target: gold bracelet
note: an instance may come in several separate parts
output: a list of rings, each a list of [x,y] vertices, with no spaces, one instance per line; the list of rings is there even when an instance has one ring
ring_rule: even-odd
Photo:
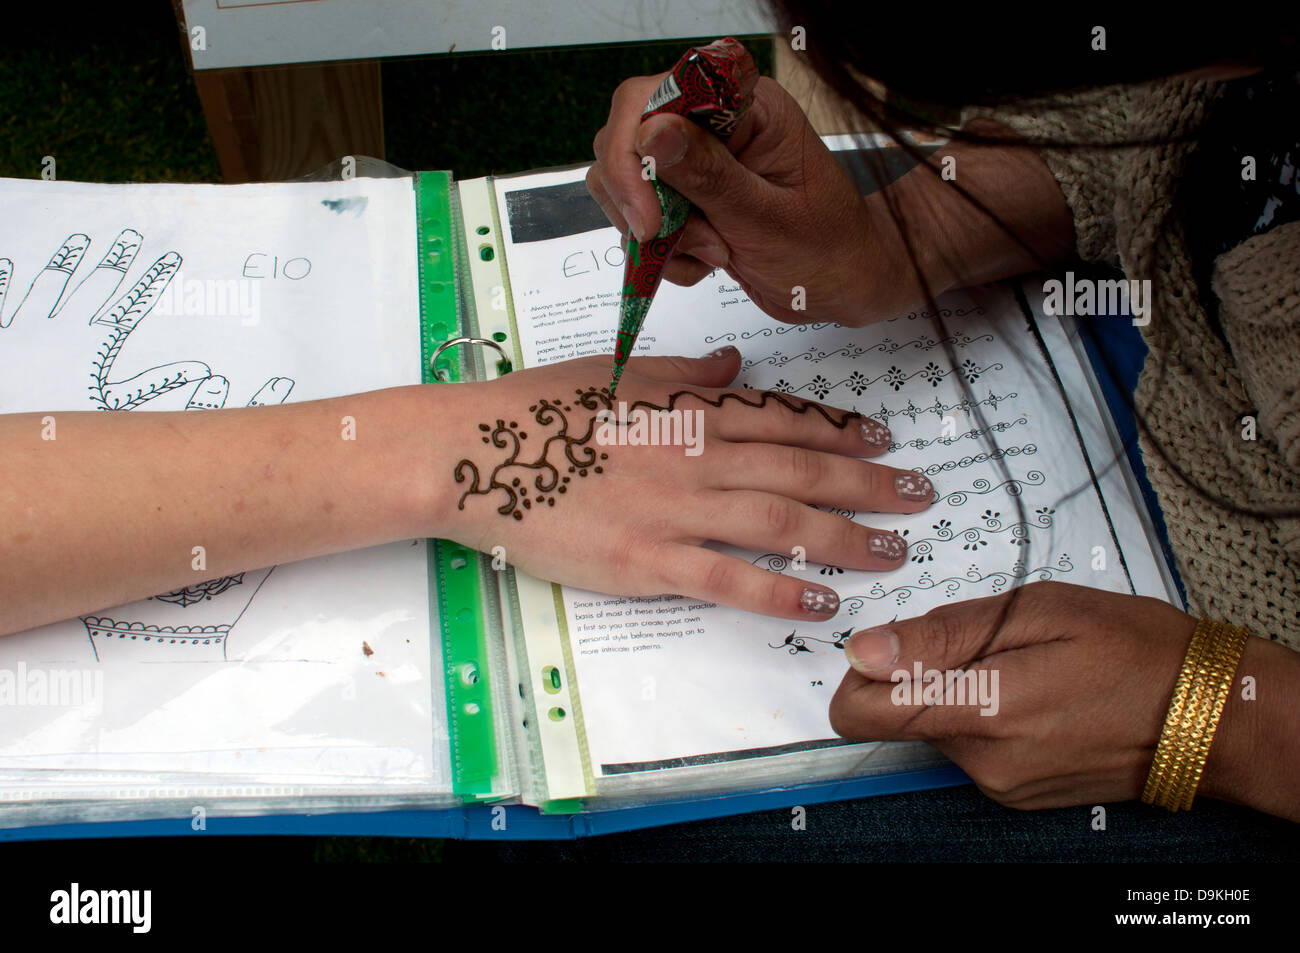
[[[1232,689],[1235,674],[1246,645],[1249,634],[1245,627],[1233,627],[1225,624],[1220,628],[1206,677],[1198,680],[1198,715],[1196,733],[1193,737],[1196,747],[1176,803],[1183,810],[1189,810],[1200,782],[1226,701]]]
[[[1212,742],[1248,637],[1246,627],[1232,627],[1211,619],[1200,619],[1194,632],[1182,665],[1142,797],[1143,802],[1158,804],[1172,811],[1189,809],[1202,776]]]
[[[1181,776],[1181,766],[1174,763],[1176,758],[1181,758],[1182,752],[1178,740],[1182,727],[1182,716],[1190,695],[1191,685],[1206,642],[1208,620],[1201,620],[1194,631],[1178,676],[1157,747],[1142,795],[1142,801],[1146,803],[1164,803],[1168,790],[1170,777]]]

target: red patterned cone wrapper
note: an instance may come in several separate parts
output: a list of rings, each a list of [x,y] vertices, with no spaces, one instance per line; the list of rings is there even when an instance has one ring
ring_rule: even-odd
[[[753,101],[753,91],[758,75],[753,59],[741,43],[729,37],[688,51],[665,78],[650,99],[642,119],[667,112],[685,116],[721,138],[729,138]],[[658,233],[644,244],[629,235],[619,315],[619,323],[610,392],[613,396],[657,289],[662,273],[682,234],[691,205],[680,193],[656,178],[652,180],[661,205],[662,223]]]

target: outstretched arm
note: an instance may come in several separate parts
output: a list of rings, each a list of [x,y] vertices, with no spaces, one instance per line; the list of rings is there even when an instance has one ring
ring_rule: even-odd
[[[404,387],[305,403],[198,412],[80,413],[0,415],[0,635],[248,570],[403,539],[442,536],[487,552],[502,546],[507,561],[535,575],[580,587],[629,595],[676,593],[787,618],[824,620],[839,607],[833,590],[701,547],[705,539],[768,552],[805,548],[809,559],[849,568],[889,571],[907,562],[902,538],[808,506],[818,504],[865,512],[914,513],[927,508],[935,490],[923,475],[858,460],[885,452],[891,439],[887,428],[862,416],[780,395],[725,389],[739,370],[740,353],[731,348],[702,359],[642,358],[630,362],[618,398],[645,411],[669,411],[680,441],[638,445],[608,439],[597,418],[608,407],[608,358],[590,358],[513,373],[490,383]]]
[[[302,558],[433,533],[440,524],[442,499],[434,473],[438,446],[450,442],[448,410],[457,395],[455,388],[404,387],[322,401],[202,412],[17,414],[0,416],[0,526],[0,633],[14,632],[225,575]],[[354,420],[355,439],[348,439],[346,417]],[[46,422],[53,417],[53,440]]]

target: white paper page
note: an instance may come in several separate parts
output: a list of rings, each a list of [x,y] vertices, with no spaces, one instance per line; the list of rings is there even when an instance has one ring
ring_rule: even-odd
[[[414,194],[410,180],[356,179],[346,182],[225,187],[198,185],[117,186],[1,180],[0,258],[8,260],[8,291],[0,306],[0,412],[92,410],[150,411],[318,399],[421,381]],[[174,594],[0,639],[0,672],[74,673],[99,682],[90,704],[12,704],[0,729],[0,757],[90,769],[187,771],[378,777],[386,771],[441,787],[449,783],[436,645],[431,646],[425,544],[409,541],[244,574]],[[125,306],[136,289],[143,291],[134,313]],[[3,580],[2,593],[22,580]]]
[[[745,360],[738,385],[786,392],[872,415],[892,428],[894,447],[879,461],[928,474],[939,498],[927,511],[910,517],[846,512],[860,523],[905,534],[911,550],[905,566],[888,574],[845,571],[808,562],[801,575],[837,590],[843,602],[837,617],[822,624],[772,619],[670,596],[652,599],[618,598],[564,588],[563,595],[593,769],[602,777],[838,744],[827,717],[829,702],[846,669],[841,644],[854,630],[917,614],[944,603],[989,595],[1035,579],[1053,579],[1116,591],[1168,597],[1161,572],[1111,454],[1092,461],[1107,501],[1104,509],[1079,443],[1105,448],[1104,427],[1076,358],[1055,319],[1037,322],[1056,367],[1044,360],[1011,293],[989,288],[940,301],[957,366],[948,365],[934,322],[918,312],[864,328],[779,324],[760,312],[724,273],[716,272],[691,289],[662,284],[637,346],[637,353],[701,355],[727,343],[739,347]],[[582,181],[582,170],[496,180],[520,344],[526,365],[612,352],[623,263],[617,232],[611,228],[516,243],[508,210],[519,211],[524,238],[547,234],[539,224],[546,193],[508,195]],[[789,553],[745,553],[719,547],[774,571],[794,572]],[[1006,474],[998,471],[973,414],[977,407],[994,433]],[[1057,376],[1071,398],[1074,423],[1057,391]],[[965,376],[976,405],[961,394],[957,375]]]

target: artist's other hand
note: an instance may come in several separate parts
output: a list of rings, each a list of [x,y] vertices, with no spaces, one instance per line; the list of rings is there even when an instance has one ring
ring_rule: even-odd
[[[939,607],[922,616],[854,634],[846,649],[852,665],[831,702],[830,720],[837,733],[857,740],[926,740],[959,765],[988,796],[1009,807],[1034,809],[1125,800],[1140,796],[1161,731],[1167,708],[1196,620],[1162,601],[1054,582],[1035,582],[1000,595]],[[926,706],[913,678],[917,661],[923,672],[966,670],[993,692],[982,706],[968,691],[966,706],[954,705],[951,690],[943,703]],[[1216,738],[1201,790],[1213,796],[1217,777],[1235,770],[1233,746]],[[893,672],[904,672],[910,681],[890,681]]]
[[[916,304],[908,262],[899,260],[898,242],[881,242],[881,230],[871,228],[866,205],[857,188],[817,135],[794,99],[774,80],[764,77],[756,83],[754,104],[730,140],[725,143],[680,116],[662,115],[640,122],[646,102],[663,76],[628,78],[616,90],[607,122],[593,142],[596,161],[587,174],[587,187],[616,227],[643,240],[655,234],[662,220],[653,184],[643,177],[643,157],[654,157],[655,175],[690,199],[703,214],[692,214],[665,277],[677,284],[692,285],[716,267],[724,268],[762,310],[778,320],[793,323],[828,321],[857,326],[905,311]],[[804,309],[794,310],[796,288],[804,288]]]
[[[732,347],[705,358],[633,358],[626,367],[612,409],[633,426],[637,409],[678,411],[674,417],[650,415],[658,424],[644,433],[679,438],[675,444],[632,444],[634,430],[602,425],[597,414],[608,405],[609,357],[588,358],[512,373],[490,383],[451,386],[454,425],[446,431],[453,453],[444,454],[436,475],[439,517],[435,531],[543,578],[583,588],[623,595],[679,594],[789,619],[825,619],[839,608],[834,591],[810,580],[808,571],[780,574],[703,546],[710,540],[753,551],[806,556],[807,561],[863,570],[890,570],[906,562],[906,544],[895,534],[866,527],[806,503],[862,511],[914,514],[931,504],[934,487],[922,475],[856,459],[881,454],[889,444],[888,431],[875,420],[784,395],[726,389],[740,368],[740,354]],[[621,431],[627,442],[611,443]]]

